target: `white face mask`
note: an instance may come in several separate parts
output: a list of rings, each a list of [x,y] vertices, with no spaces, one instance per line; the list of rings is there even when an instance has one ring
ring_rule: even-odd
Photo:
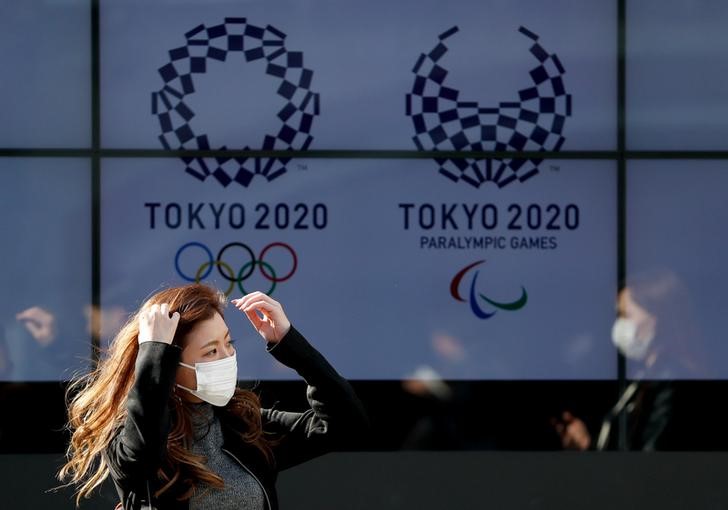
[[[197,385],[197,389],[193,390],[177,384],[177,386],[187,391],[201,399],[213,405],[221,407],[226,405],[230,400],[234,394],[237,383],[237,366],[236,355],[234,354],[223,359],[207,362],[197,363],[193,366],[180,362],[179,364],[184,367],[195,370]]]
[[[655,335],[654,328],[650,328],[640,336],[637,322],[631,319],[621,317],[616,320],[612,329],[612,340],[614,345],[629,359],[640,361],[646,358],[649,348]]]

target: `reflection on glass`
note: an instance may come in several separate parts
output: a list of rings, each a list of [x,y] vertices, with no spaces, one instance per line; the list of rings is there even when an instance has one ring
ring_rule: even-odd
[[[728,358],[728,344],[724,340],[724,296],[728,281],[724,255],[728,249],[728,238],[725,233],[728,216],[724,191],[728,188],[728,160],[646,160],[629,162],[627,181],[627,197],[626,262],[629,274],[654,275],[640,285],[646,289],[634,297],[637,302],[648,300],[645,308],[656,316],[658,321],[655,341],[669,345],[670,354],[651,368],[648,377],[699,379],[728,379],[728,364],[719,361]],[[626,375],[630,378],[640,378],[641,364],[629,362]],[[661,295],[657,290],[649,291],[657,297],[646,295],[649,287],[669,286]],[[672,278],[654,276],[661,272],[672,272]],[[682,365],[674,360],[682,360]]]
[[[16,319],[24,325],[26,329],[41,346],[47,346],[53,342],[56,338],[56,334],[55,319],[54,315],[40,307],[34,306],[21,312],[16,315]]]
[[[699,332],[691,311],[691,304],[685,287],[673,272],[663,270],[633,277],[618,295],[617,306],[618,316],[612,328],[612,342],[626,359],[634,376],[605,417],[597,434],[593,434],[582,419],[567,411],[551,422],[561,440],[562,447],[567,449],[586,450],[592,448],[601,450],[620,447],[617,435],[619,421],[624,418],[626,425],[624,448],[636,450],[676,449],[691,439],[678,434],[688,434],[682,422],[688,416],[680,415],[682,400],[674,380],[696,378],[709,372]]]
[[[466,405],[469,405],[467,385],[447,382],[441,377],[443,372],[453,373],[452,367],[466,365],[468,358],[467,348],[461,340],[453,336],[441,332],[433,334],[430,341],[430,350],[433,355],[432,363],[418,365],[410,377],[402,381],[402,390],[408,395],[415,414],[414,422],[407,432],[401,445],[402,449],[457,449],[465,447],[466,440],[462,420]]]
[[[684,285],[674,272],[667,270],[656,270],[630,279],[628,286],[619,294],[618,305],[619,317],[613,330],[613,341],[628,360],[631,376],[635,379],[693,379],[710,373],[705,356],[701,335],[694,316],[692,301]]]
[[[91,298],[90,164],[87,160],[72,158],[0,158],[0,174],[4,182],[0,188],[0,237],[3,243],[3,270],[0,274],[0,363],[0,381],[55,381],[67,379],[76,371],[85,369],[91,356],[90,336],[86,331],[82,311]]]
[[[114,305],[106,307],[100,307],[92,305],[88,305],[84,307],[83,312],[86,322],[86,330],[89,335],[99,331],[100,345],[107,345],[129,318],[131,312],[127,311],[124,307],[118,305]]]
[[[78,345],[82,343],[88,346],[88,338],[79,336],[72,317],[60,317],[50,309],[39,305],[34,305],[17,312],[12,319],[6,320],[0,329],[0,380],[26,381],[30,380],[59,378],[70,375],[70,371],[79,370]]]

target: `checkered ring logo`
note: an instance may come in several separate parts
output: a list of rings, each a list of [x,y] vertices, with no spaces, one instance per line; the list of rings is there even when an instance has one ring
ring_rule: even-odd
[[[463,100],[459,91],[446,83],[448,72],[440,63],[448,51],[446,41],[460,30],[455,26],[440,35],[438,43],[429,53],[420,55],[413,69],[415,77],[411,92],[406,95],[406,115],[411,118],[416,134],[412,139],[419,150],[480,151],[559,151],[565,140],[563,133],[566,118],[571,116],[571,94],[566,93],[563,77],[565,70],[556,54],[550,54],[538,43],[539,36],[521,26],[518,31],[532,42],[530,53],[539,62],[530,72],[531,86],[518,91],[518,101],[499,102],[496,106],[484,107],[475,102]],[[462,181],[476,188],[487,182],[493,182],[500,188],[517,181],[524,182],[537,174],[542,159],[491,159],[487,160],[436,158],[440,173],[454,182]]]
[[[277,94],[282,100],[282,105],[277,114],[281,124],[277,132],[264,134],[261,146],[254,149],[271,150],[307,150],[313,139],[311,132],[314,117],[319,116],[319,94],[311,90],[313,71],[305,67],[302,52],[288,50],[285,45],[286,34],[272,26],[260,27],[247,22],[246,18],[229,18],[221,24],[208,27],[201,24],[185,34],[186,44],[169,51],[170,61],[158,70],[163,82],[162,89],[152,93],[152,114],[157,116],[161,130],[159,141],[165,149],[180,149],[203,150],[218,149],[227,150],[226,146],[216,147],[206,134],[195,132],[192,125],[195,114],[184,101],[195,92],[194,76],[206,72],[209,65],[241,57],[247,62],[263,59],[267,61],[265,73],[278,80]],[[234,182],[248,188],[254,176],[259,175],[270,181],[284,174],[290,158],[198,158],[182,157],[186,172],[202,181],[211,176],[224,187]]]

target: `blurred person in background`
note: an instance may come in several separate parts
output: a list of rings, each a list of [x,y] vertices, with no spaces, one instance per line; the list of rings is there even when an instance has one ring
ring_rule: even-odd
[[[564,448],[577,450],[617,448],[618,421],[624,416],[626,420],[625,448],[631,450],[676,450],[705,448],[707,439],[700,432],[704,412],[695,413],[676,380],[707,378],[710,373],[687,290],[672,271],[660,270],[634,277],[619,293],[617,303],[618,316],[612,328],[612,342],[627,361],[628,383],[615,403],[605,417],[597,433],[593,434],[582,420],[567,409],[552,422]]]

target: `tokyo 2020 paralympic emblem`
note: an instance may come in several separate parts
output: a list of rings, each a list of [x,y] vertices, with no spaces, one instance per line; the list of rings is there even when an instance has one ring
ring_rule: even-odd
[[[420,55],[412,71],[415,77],[411,92],[406,95],[406,115],[410,117],[416,133],[413,140],[419,150],[476,151],[519,151],[530,152],[559,151],[566,139],[563,134],[566,118],[571,116],[571,94],[567,93],[563,79],[565,70],[557,55],[549,53],[539,44],[539,36],[523,27],[518,28],[521,34],[532,41],[530,52],[538,63],[529,73],[532,84],[518,91],[518,100],[500,102],[495,106],[482,106],[475,102],[465,100],[458,89],[447,82],[448,73],[441,61],[449,50],[446,42],[460,30],[454,26],[439,36],[436,46],[430,51]],[[501,188],[515,182],[523,182],[538,174],[541,158],[523,159],[487,159],[483,162],[470,158],[436,158],[440,174],[455,182],[461,181],[477,188],[489,181]]]

